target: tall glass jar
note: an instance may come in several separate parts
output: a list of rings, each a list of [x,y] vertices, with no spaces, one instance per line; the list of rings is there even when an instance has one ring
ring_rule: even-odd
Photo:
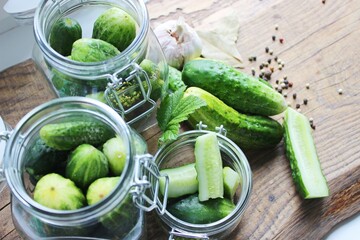
[[[12,131],[8,128],[0,132],[2,144],[6,138],[6,144],[3,163],[0,167],[0,182],[6,180],[12,195],[12,215],[14,224],[19,234],[25,239],[58,239],[62,238],[71,239],[140,239],[144,237],[144,210],[149,211],[157,207],[157,203],[145,195],[145,191],[151,186],[147,179],[157,177],[157,169],[152,161],[152,155],[145,154],[146,144],[123,120],[112,108],[98,101],[82,97],[69,97],[56,99],[39,106],[24,116]],[[68,122],[85,121],[100,124],[111,130],[114,134],[123,140],[126,157],[126,163],[118,183],[113,191],[104,199],[93,205],[88,205],[75,210],[56,210],[40,204],[33,199],[36,175],[28,169],[30,160],[38,140],[40,129],[47,124]],[[56,166],[61,168],[61,162]]]
[[[167,78],[168,72],[168,66],[156,37],[150,27],[148,12],[143,0],[43,0],[36,11],[34,19],[34,33],[37,44],[33,52],[33,58],[47,78],[58,96],[84,96],[97,99],[109,105],[119,113],[126,121],[139,131],[150,125],[149,116],[155,113],[157,104],[167,92],[168,82]],[[89,62],[72,61],[70,56],[63,56],[55,51],[49,44],[49,37],[53,25],[60,18],[69,17],[78,21],[82,25],[82,38],[91,38],[95,20],[105,11],[113,7],[120,8],[130,15],[136,22],[137,26],[135,38],[129,46],[118,55],[105,61]]]
[[[227,166],[236,171],[240,177],[240,184],[236,191],[234,198],[235,208],[232,212],[225,217],[215,222],[204,224],[195,224],[184,221],[176,217],[166,210],[165,213],[157,211],[160,222],[165,232],[169,235],[169,239],[229,239],[229,235],[236,227],[239,223],[248,205],[250,199],[252,188],[252,173],[247,158],[238,146],[223,134],[227,132],[220,126],[217,135],[223,166]],[[196,139],[201,136],[210,132],[202,129],[205,127],[200,122],[200,129],[184,132],[175,140],[163,146],[154,156],[156,164],[160,170],[176,167],[192,163],[195,161],[194,151]],[[162,198],[159,195],[159,200]]]

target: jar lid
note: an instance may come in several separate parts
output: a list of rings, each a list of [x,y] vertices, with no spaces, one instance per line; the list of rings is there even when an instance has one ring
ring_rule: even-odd
[[[40,0],[25,0],[27,1],[19,0],[8,0],[4,6],[3,9],[12,16],[15,20],[21,24],[25,24],[30,23],[32,24],[37,6],[40,2]]]

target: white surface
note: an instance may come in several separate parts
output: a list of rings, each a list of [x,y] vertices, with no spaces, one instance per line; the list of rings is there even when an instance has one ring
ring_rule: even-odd
[[[29,25],[25,26],[16,26],[10,29],[1,32],[1,28],[3,21],[10,21],[9,16],[3,15],[7,13],[0,11],[0,71],[25,60],[31,58],[31,54],[34,43],[35,43],[32,26]],[[360,239],[360,214],[359,214],[343,222],[336,227],[328,236],[323,239],[327,240],[356,240]],[[7,1],[0,0],[0,5],[2,11],[3,4]]]

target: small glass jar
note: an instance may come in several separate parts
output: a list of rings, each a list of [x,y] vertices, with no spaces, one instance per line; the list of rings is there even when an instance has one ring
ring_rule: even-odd
[[[57,239],[61,238],[72,239],[141,239],[145,235],[144,220],[144,211],[150,211],[159,205],[144,193],[151,185],[148,179],[157,178],[158,171],[152,160],[152,156],[146,153],[146,143],[137,133],[132,130],[114,110],[105,104],[92,99],[81,97],[68,97],[55,99],[37,107],[24,116],[12,131],[2,123],[0,128],[1,148],[5,148],[3,162],[0,166],[0,182],[6,180],[11,192],[13,222],[18,233],[25,239]],[[123,140],[127,155],[126,163],[118,184],[108,196],[96,204],[88,206],[75,210],[55,210],[44,206],[36,202],[32,197],[34,190],[33,180],[30,173],[26,168],[29,155],[32,147],[39,138],[39,132],[42,127],[47,124],[72,121],[73,120],[83,120],[97,122],[108,127]]]
[[[221,155],[224,167],[229,166],[238,173],[241,178],[241,183],[236,192],[234,198],[235,208],[231,213],[221,220],[207,224],[195,224],[189,223],[177,218],[165,209],[165,213],[157,212],[164,230],[169,233],[169,239],[176,239],[180,236],[180,239],[227,239],[228,235],[232,232],[239,223],[244,212],[249,202],[252,189],[252,175],[250,167],[246,157],[239,147],[233,142],[221,133],[226,133],[222,127],[219,127],[220,133],[217,133]],[[155,163],[160,170],[163,169],[176,167],[195,162],[194,150],[196,138],[202,135],[211,132],[201,129],[205,127],[200,124],[200,129],[182,133],[177,139],[163,146],[155,155]]]
[[[84,96],[97,99],[107,104],[117,111],[130,125],[140,131],[152,124],[148,120],[150,115],[156,113],[156,105],[167,92],[168,84],[168,67],[161,48],[155,36],[150,27],[148,12],[143,0],[43,0],[35,12],[34,23],[34,33],[37,44],[33,51],[33,58],[53,87],[58,97],[71,96]],[[93,62],[80,62],[71,60],[68,56],[63,56],[56,52],[49,44],[49,37],[52,26],[59,18],[69,17],[78,21],[82,27],[82,37],[91,38],[94,22],[100,14],[112,7],[118,7],[131,15],[137,24],[137,31],[136,36],[132,43],[118,55],[105,61]]]

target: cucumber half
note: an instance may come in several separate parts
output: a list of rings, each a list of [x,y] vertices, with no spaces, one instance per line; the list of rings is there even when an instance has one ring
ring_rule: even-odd
[[[195,166],[197,173],[199,185],[198,187],[199,195],[199,201],[205,201],[211,199],[218,198],[222,198],[224,194],[223,178],[222,165],[222,160],[220,150],[216,133],[208,133],[201,136],[197,137],[195,144]]]
[[[292,170],[292,176],[301,196],[306,199],[319,198],[329,196],[329,189],[325,178],[322,172],[320,163],[317,154],[313,138],[311,134],[311,128],[308,120],[304,115],[289,107],[285,110],[284,123],[284,128],[285,130],[284,135],[286,154]]]
[[[197,193],[198,189],[197,172],[196,172],[194,163],[189,164],[174,168],[164,169],[160,171],[161,175],[168,175],[169,179],[168,190],[168,198],[175,198],[189,194]],[[165,177],[161,177],[159,182],[160,184],[160,191],[164,196],[165,188]]]

